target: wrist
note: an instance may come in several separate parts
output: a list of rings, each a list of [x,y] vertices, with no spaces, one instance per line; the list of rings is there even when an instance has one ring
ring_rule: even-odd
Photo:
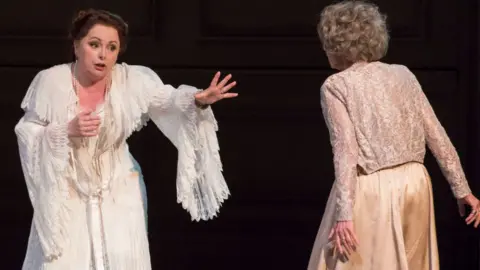
[[[209,107],[209,105],[207,104],[203,104],[201,103],[197,100],[195,100],[195,104],[198,108],[203,109],[205,109]]]
[[[201,109],[205,109],[209,107],[209,104],[205,103],[202,102],[200,97],[199,96],[201,93],[201,91],[197,92],[194,96],[194,102],[197,107]]]

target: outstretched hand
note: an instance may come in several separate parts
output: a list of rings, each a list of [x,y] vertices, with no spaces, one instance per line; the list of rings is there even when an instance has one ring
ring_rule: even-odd
[[[231,73],[228,75],[219,83],[218,83],[221,73],[217,72],[211,82],[209,87],[203,91],[199,92],[195,95],[196,102],[202,105],[210,105],[221,100],[225,98],[233,98],[239,95],[236,93],[226,93],[237,84],[235,81],[227,84],[232,77]]]
[[[468,216],[465,220],[467,225],[474,223],[474,228],[477,228],[480,223],[480,203],[478,199],[472,194],[470,194],[459,200],[457,202],[459,210],[460,215],[465,218],[465,205],[469,205],[472,209],[471,213]]]

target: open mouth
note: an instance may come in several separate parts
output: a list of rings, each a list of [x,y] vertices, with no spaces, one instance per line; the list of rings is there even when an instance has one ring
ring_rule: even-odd
[[[106,65],[102,63],[99,63],[94,65],[97,70],[103,70],[106,66]]]

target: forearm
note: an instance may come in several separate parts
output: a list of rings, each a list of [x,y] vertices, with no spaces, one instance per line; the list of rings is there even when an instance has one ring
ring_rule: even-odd
[[[462,198],[471,193],[468,183],[466,179],[458,153],[451,141],[444,128],[434,113],[430,105],[424,102],[423,113],[425,134],[427,144],[432,153],[435,157],[441,169],[444,176],[447,180],[455,197],[458,198]]]
[[[457,199],[462,198],[471,193],[469,185],[462,167],[461,161],[455,148],[448,137],[443,128],[438,128],[442,130],[435,132],[430,131],[427,137],[427,143],[438,163],[444,176],[448,182],[454,195]]]
[[[406,69],[406,75],[412,86],[414,91],[414,100],[420,112],[420,121],[422,121],[424,129],[426,142],[429,148],[435,157],[441,169],[443,174],[449,183],[452,191],[456,198],[462,198],[471,192],[466,179],[458,154],[455,148],[442,125],[436,115],[418,80],[412,72]]]
[[[345,156],[342,161],[335,160],[335,170],[336,180],[335,184],[336,192],[336,217],[337,221],[348,221],[353,219],[353,210],[355,194],[355,188],[357,173],[356,168],[356,164],[352,159],[348,160],[350,158]]]
[[[321,93],[321,99],[322,111],[329,131],[333,154],[334,161],[336,198],[336,219],[340,221],[352,220],[353,204],[357,171],[358,146],[354,126],[349,116],[342,94],[332,85],[325,83]]]

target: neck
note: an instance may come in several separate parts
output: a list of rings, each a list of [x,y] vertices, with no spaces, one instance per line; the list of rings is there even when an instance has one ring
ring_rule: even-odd
[[[368,63],[368,62],[361,60],[362,61],[352,62],[344,62],[342,66],[338,69],[341,70],[345,70],[350,68],[354,66],[360,65]]]
[[[88,77],[88,72],[83,67],[80,63],[76,62],[74,65],[73,70],[74,74],[74,78],[77,82],[78,85],[82,87],[84,91],[89,92],[95,92],[104,91],[106,82],[106,77],[105,77],[98,79],[92,79],[89,75]]]

